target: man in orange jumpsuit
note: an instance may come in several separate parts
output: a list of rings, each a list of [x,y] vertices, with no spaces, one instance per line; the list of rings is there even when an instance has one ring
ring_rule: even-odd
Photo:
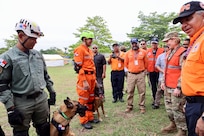
[[[94,36],[93,32],[87,31],[83,31],[80,37],[81,41],[82,39],[82,44],[77,47],[74,51],[74,61],[75,63],[78,67],[77,74],[78,72],[78,79],[76,88],[79,98],[80,105],[81,104],[87,106],[88,109],[84,117],[80,117],[79,116],[81,125],[86,129],[92,129],[92,127],[91,123],[98,123],[99,121],[98,119],[94,119],[93,112],[94,92],[94,90],[96,82],[96,78],[95,67],[93,57],[93,53],[91,49],[88,48],[91,46]]]
[[[186,59],[183,65],[181,73],[181,86],[177,86],[177,87],[182,89],[182,93],[186,96],[186,100],[187,100],[185,111],[186,121],[188,129],[188,135],[191,136],[204,136],[204,3],[203,3],[199,1],[192,1],[183,5],[180,10],[179,16],[173,20],[173,24],[179,23],[180,21],[182,30],[190,37],[190,44],[186,53],[185,59],[186,57]]]

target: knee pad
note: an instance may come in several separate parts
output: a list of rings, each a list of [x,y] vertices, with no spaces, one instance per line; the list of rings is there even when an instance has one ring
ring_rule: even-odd
[[[35,125],[36,131],[39,136],[50,136],[50,124],[47,122],[42,124],[37,124]]]
[[[28,130],[21,131],[17,131],[13,130],[13,132],[14,136],[29,136],[28,131]]]

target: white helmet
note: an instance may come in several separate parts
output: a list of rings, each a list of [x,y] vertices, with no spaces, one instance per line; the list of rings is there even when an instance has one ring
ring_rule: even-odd
[[[16,24],[15,29],[16,31],[20,30],[24,32],[27,36],[31,37],[38,38],[41,36],[45,36],[44,35],[40,30],[40,28],[35,22],[24,19],[22,19],[17,23]]]

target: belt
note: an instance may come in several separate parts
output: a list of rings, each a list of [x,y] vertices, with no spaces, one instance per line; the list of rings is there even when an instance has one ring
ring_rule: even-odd
[[[90,74],[94,74],[94,71],[84,71],[85,74],[89,74],[90,76]]]
[[[139,74],[145,71],[143,70],[144,71],[136,72],[130,72],[128,73],[135,74]]]
[[[186,96],[186,101],[189,103],[204,103],[204,96]]]
[[[28,99],[34,99],[41,95],[43,93],[39,91],[39,92],[34,93],[26,96],[22,94],[13,93],[14,96],[16,97],[20,97],[21,98],[26,97]]]

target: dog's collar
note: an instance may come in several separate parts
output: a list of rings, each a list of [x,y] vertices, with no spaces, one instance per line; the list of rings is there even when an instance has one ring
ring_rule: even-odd
[[[59,110],[59,112],[66,120],[70,120],[73,119],[67,116],[66,115],[65,113]]]

